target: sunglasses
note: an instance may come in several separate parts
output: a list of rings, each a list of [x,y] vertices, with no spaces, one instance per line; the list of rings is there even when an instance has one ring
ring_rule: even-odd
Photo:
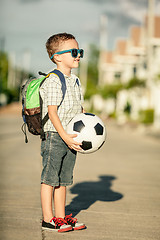
[[[66,53],[71,52],[71,56],[74,58],[77,58],[78,54],[80,54],[80,58],[83,58],[84,52],[84,50],[82,49],[77,49],[73,48],[75,49],[71,49],[57,52],[53,54],[50,58],[51,59],[53,59],[54,55],[57,54],[59,55],[62,54]]]

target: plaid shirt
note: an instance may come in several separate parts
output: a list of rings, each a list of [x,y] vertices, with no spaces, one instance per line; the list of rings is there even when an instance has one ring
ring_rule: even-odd
[[[51,74],[45,81],[42,85],[40,89],[40,94],[42,98],[43,102],[42,111],[42,119],[48,112],[48,106],[50,105],[54,105],[59,106],[58,111],[58,115],[62,125],[65,130],[67,128],[66,127],[72,118],[76,115],[82,112],[82,108],[83,98],[81,86],[79,79],[73,74],[69,77],[65,75],[64,75],[66,83],[66,91],[64,99],[62,101],[62,97],[61,82],[58,76],[54,74]],[[44,127],[44,132],[51,131],[57,132],[53,125],[49,119],[46,123]],[[78,82],[80,84],[77,84],[77,80]],[[60,106],[61,100],[62,104]]]

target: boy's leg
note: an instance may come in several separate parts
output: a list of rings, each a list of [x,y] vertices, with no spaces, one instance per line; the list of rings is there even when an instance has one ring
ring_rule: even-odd
[[[49,185],[43,184],[41,184],[41,201],[43,216],[45,222],[50,222],[50,221],[53,217],[52,202],[53,191],[53,187]]]
[[[54,190],[54,205],[55,213],[55,217],[60,218],[64,218],[65,216],[65,211],[66,195],[66,187],[64,186],[57,186],[59,187],[55,187]]]
[[[64,210],[65,208],[65,199],[66,199],[65,195],[66,191],[65,187],[55,187],[54,196],[55,194],[55,208],[58,215],[56,216],[58,217],[53,217],[52,207],[53,187],[45,184],[42,184],[41,187],[41,196],[42,208],[44,219],[42,222],[42,229],[45,230],[50,230],[60,232],[67,232],[73,230],[72,226],[66,222],[63,218],[63,216],[65,216]],[[57,202],[60,201],[59,203]]]

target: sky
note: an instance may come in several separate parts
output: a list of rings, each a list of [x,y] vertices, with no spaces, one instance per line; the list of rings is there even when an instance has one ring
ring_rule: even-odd
[[[103,13],[108,17],[107,34],[107,39],[106,48],[110,50],[114,49],[115,43],[117,38],[127,38],[129,34],[129,28],[133,25],[142,25],[144,21],[144,17],[147,12],[147,8],[148,0],[69,0],[0,0],[0,47],[4,46],[4,50],[8,53],[14,64],[25,68],[35,73],[39,71],[48,72],[54,67],[52,62],[49,59],[45,48],[45,44],[48,38],[55,33],[64,32],[72,33],[76,38],[79,43],[79,47],[84,49],[84,51],[88,44],[95,44],[99,47],[100,17]],[[155,0],[155,13],[160,15],[160,0]]]

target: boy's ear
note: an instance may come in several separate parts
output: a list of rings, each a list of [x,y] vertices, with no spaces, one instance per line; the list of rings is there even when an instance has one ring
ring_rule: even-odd
[[[57,55],[54,56],[55,63],[56,62],[61,62],[61,56],[57,54]]]

